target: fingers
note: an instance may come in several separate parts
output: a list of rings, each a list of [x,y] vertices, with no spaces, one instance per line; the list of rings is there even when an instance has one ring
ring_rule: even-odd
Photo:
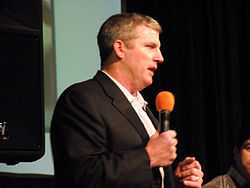
[[[151,167],[162,166],[166,166],[171,165],[174,160],[176,159],[177,155],[177,151],[176,144],[177,146],[176,132],[172,130],[171,130],[158,134],[160,133],[157,133],[152,136],[147,144],[146,148],[145,148],[148,155],[149,156],[150,164]]]
[[[195,161],[195,157],[186,157],[183,161],[179,162],[179,165],[183,167],[185,167],[190,164],[191,164]]]
[[[180,182],[182,182],[185,186],[190,187],[196,188],[200,188],[203,182],[203,177],[204,175],[201,169],[201,166],[199,162],[193,157],[188,157],[179,163],[175,173],[177,177],[178,177]]]
[[[182,182],[184,186],[188,187],[197,188],[201,188],[202,186],[203,180],[202,176],[203,178],[203,173],[202,175],[196,176],[197,175],[193,175],[187,176],[188,177],[182,179],[181,182]]]
[[[164,149],[171,163],[167,164],[167,167],[169,165],[176,159],[177,155],[177,147],[176,147],[178,142],[176,138],[176,132],[172,130],[168,130],[170,131],[166,131],[160,134],[159,136],[162,137],[162,140],[165,144],[165,149]],[[166,165],[166,164],[164,165],[165,167]]]
[[[178,178],[187,180],[191,180],[195,181],[200,178],[202,178],[204,174],[203,173],[201,170],[202,169],[194,168],[188,168],[190,169],[183,170],[182,169],[178,175],[177,174]]]
[[[160,135],[164,135],[168,137],[175,138],[177,135],[176,131],[172,130],[167,130],[169,131],[165,131],[161,133],[160,134]]]
[[[194,168],[201,170],[201,166],[199,162],[194,158],[196,157],[186,157],[183,161],[179,162],[178,166],[180,167],[181,171],[183,171]]]
[[[182,182],[185,187],[200,188],[202,187],[203,179],[201,178],[196,179],[198,178],[195,179],[197,180],[183,180],[183,182]]]

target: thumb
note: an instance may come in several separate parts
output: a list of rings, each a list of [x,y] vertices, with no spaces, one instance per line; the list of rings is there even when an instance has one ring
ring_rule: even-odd
[[[156,133],[151,136],[151,138],[157,138],[159,136],[159,132],[157,130]]]

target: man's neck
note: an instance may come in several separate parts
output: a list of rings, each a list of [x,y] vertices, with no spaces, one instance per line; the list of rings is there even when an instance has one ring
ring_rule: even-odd
[[[116,80],[118,82],[124,87],[132,94],[130,95],[137,96],[138,90],[133,88],[131,83],[130,83],[128,78],[127,80],[127,75],[125,75],[120,71],[115,70],[117,69],[110,69],[106,68],[108,69],[104,69],[100,70],[102,71],[108,75],[108,76],[112,77],[112,79]]]

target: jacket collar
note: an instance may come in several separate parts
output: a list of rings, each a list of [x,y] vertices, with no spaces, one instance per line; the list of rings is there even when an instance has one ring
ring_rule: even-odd
[[[241,173],[240,172],[239,168],[238,170],[233,164],[228,171],[227,173],[235,182],[239,187],[249,187],[250,183],[249,179]]]
[[[103,89],[106,95],[111,99],[112,103],[117,110],[124,116],[137,131],[140,136],[142,137],[144,144],[146,144],[149,138],[149,137],[142,123],[131,105],[125,96],[116,84],[106,75],[102,72],[98,71],[94,78],[100,85]]]

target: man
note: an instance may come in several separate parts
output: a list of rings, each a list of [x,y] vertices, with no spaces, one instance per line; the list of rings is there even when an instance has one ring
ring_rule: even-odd
[[[89,188],[164,188],[164,167],[171,165],[176,157],[176,147],[177,143],[176,132],[172,130],[158,134],[157,129],[157,121],[148,110],[145,102],[139,91],[152,84],[154,73],[157,69],[158,64],[163,63],[163,57],[161,53],[159,36],[161,28],[158,22],[150,17],[133,13],[125,13],[111,16],[101,27],[97,37],[101,60],[101,70],[97,72],[93,79],[83,82],[74,84],[64,91],[57,103],[52,121],[51,136],[56,178],[59,187],[63,186]],[[178,165],[175,173],[181,183],[188,187],[201,188],[203,173],[199,162],[192,157],[188,157]]]
[[[213,179],[202,187],[205,188],[250,188],[250,128],[247,121],[245,128],[241,130],[239,138],[237,143],[234,149],[234,160],[231,166],[226,174],[218,176]]]

